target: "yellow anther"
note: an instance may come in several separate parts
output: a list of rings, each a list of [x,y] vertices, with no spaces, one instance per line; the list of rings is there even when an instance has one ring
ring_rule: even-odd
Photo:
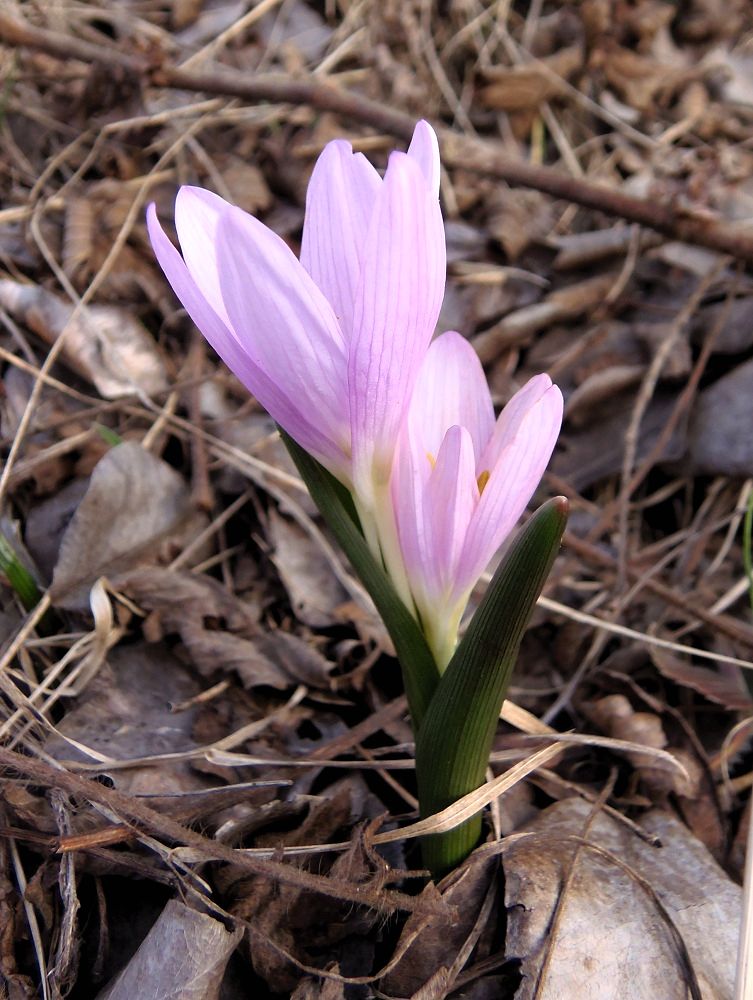
[[[477,483],[480,495],[482,493],[489,480],[490,476],[489,470],[483,470],[477,478]]]
[[[436,460],[435,456],[431,453],[427,451],[426,456],[431,466],[432,470],[436,467]]]

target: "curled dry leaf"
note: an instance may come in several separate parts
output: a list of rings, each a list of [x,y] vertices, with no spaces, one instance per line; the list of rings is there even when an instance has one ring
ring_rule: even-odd
[[[41,287],[3,279],[0,283],[0,304],[17,321],[23,323],[47,343],[52,345],[65,330],[64,357],[74,370],[92,383],[104,398],[113,399],[137,393],[151,396],[168,388],[164,365],[153,339],[145,328],[135,317],[132,310],[100,305],[83,306],[71,321],[74,306]]]
[[[490,208],[487,221],[489,235],[499,241],[509,261],[515,261],[531,243],[543,240],[550,233],[556,217],[551,201],[538,192],[500,188],[490,196]]]
[[[179,634],[195,666],[203,673],[234,670],[246,687],[270,686],[281,690],[299,682],[316,687],[329,687],[328,676],[332,665],[308,643],[294,634],[280,631],[262,633],[253,607],[232,595],[218,582],[208,577],[157,569],[143,569],[124,574],[113,582],[143,608],[151,613],[145,627],[150,639],[155,640],[167,634]]]
[[[132,1000],[138,996],[155,1000],[218,1000],[227,962],[243,936],[241,927],[230,932],[223,923],[205,914],[193,910],[178,900],[170,900],[134,956],[118,977],[98,995],[97,1000]]]
[[[280,886],[255,875],[238,881],[233,886],[233,894],[237,900],[232,912],[304,962],[314,964],[314,956],[344,940],[349,943],[341,962],[343,974],[363,974],[363,968],[345,969],[379,918],[374,910],[354,909],[352,905],[335,899],[325,900],[293,886]],[[350,775],[330,786],[311,801],[308,816],[293,830],[257,837],[257,845],[291,846],[326,843],[361,818],[365,806],[373,813],[375,802],[367,792],[359,776]],[[272,992],[289,995],[301,976],[300,971],[263,937],[249,934],[249,946],[255,973],[264,979]],[[356,844],[346,857],[334,862],[328,873],[333,877],[339,876],[351,883],[369,884],[371,888],[380,888],[370,860]],[[303,864],[302,859],[292,859],[291,864]],[[379,802],[377,808],[381,813],[383,806]]]
[[[579,799],[571,798],[547,808],[528,829],[532,835],[511,845],[504,858],[508,915],[507,953],[521,958],[524,978],[515,1000],[559,1000],[566,997],[591,997],[606,1000],[687,1000],[689,978],[677,932],[686,948],[704,1000],[729,1000],[734,991],[734,966],[741,906],[741,892],[687,829],[668,813],[656,810],[644,818],[643,826],[661,839],[662,848],[652,847],[623,825],[599,813],[586,833],[594,849],[580,845],[592,807]],[[572,880],[566,881],[573,862],[576,866]]]
[[[718,663],[712,668],[699,666],[674,655],[669,651],[658,647],[650,646],[648,650],[653,662],[662,675],[682,685],[695,690],[709,700],[721,705],[728,709],[751,712],[751,696],[746,686],[739,667],[729,664]]]
[[[95,579],[104,574],[113,574],[154,558],[160,543],[187,523],[193,511],[188,489],[181,477],[166,463],[145,450],[136,442],[125,442],[107,452],[94,469],[86,492],[64,533],[52,579],[51,594],[54,603],[69,609],[80,609],[88,606],[88,592]]]
[[[610,737],[647,747],[647,753],[629,752],[625,755],[648,786],[654,792],[672,792],[685,797],[698,793],[700,784],[699,768],[684,754],[678,755],[686,773],[682,773],[678,768],[671,767],[668,761],[650,753],[650,749],[663,750],[667,748],[668,742],[660,716],[652,712],[636,711],[624,695],[614,693],[584,706],[587,716]]]
[[[567,92],[565,81],[574,76],[583,66],[583,50],[580,44],[563,48],[547,58],[532,63],[508,68],[495,66],[485,71],[485,77],[489,82],[482,89],[479,96],[482,103],[491,108],[511,112],[536,109],[544,102]]]
[[[497,854],[490,856],[481,849],[445,877],[436,888],[430,884],[424,891],[428,893],[438,893],[454,910],[455,918],[450,925],[435,918],[411,915],[406,923],[396,949],[407,948],[398,963],[379,984],[383,993],[402,997],[413,996],[431,981],[434,976],[443,969],[446,975],[472,932],[485,899],[493,883],[500,875],[500,862]],[[495,907],[488,919],[489,924],[493,924],[498,914]]]

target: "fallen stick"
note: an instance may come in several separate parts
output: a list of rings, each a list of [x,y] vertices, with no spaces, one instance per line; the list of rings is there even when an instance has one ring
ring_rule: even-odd
[[[265,101],[310,107],[334,113],[409,141],[415,122],[411,116],[311,76],[294,77],[283,74],[248,74],[224,67],[201,72],[184,69],[126,53],[112,45],[98,45],[57,32],[38,28],[0,11],[0,40],[10,45],[39,50],[62,59],[76,59],[93,65],[105,61],[139,77],[152,86],[239,98],[251,102]],[[533,189],[646,227],[675,240],[699,245],[753,263],[753,233],[671,200],[645,199],[630,196],[612,187],[569,176],[552,168],[534,165],[511,157],[494,141],[465,137],[445,127],[437,127],[444,164]]]
[[[208,860],[219,860],[251,874],[276,880],[285,885],[375,909],[386,914],[399,910],[437,916],[441,919],[451,919],[452,911],[436,896],[421,895],[413,897],[396,890],[381,888],[373,884],[354,884],[343,879],[319,875],[282,862],[254,857],[195,831],[150,807],[136,798],[114,788],[107,788],[94,779],[80,776],[65,769],[0,747],[0,771],[25,778],[33,784],[59,789],[79,798],[101,806],[131,827],[136,835],[142,831],[172,843],[193,848],[199,856],[205,855]]]

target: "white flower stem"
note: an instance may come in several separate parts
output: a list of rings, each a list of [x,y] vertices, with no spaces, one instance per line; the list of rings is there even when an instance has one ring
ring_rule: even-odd
[[[382,563],[400,598],[412,614],[417,617],[413,600],[399,545],[396,521],[388,484],[378,484],[374,483],[373,506],[366,506],[354,492],[353,497],[367,544],[376,558]]]
[[[440,615],[422,615],[423,626],[427,641],[436,661],[440,674],[444,672],[456,650],[460,620],[465,606],[463,602],[455,611],[449,611],[445,608]]]
[[[388,483],[375,485],[375,519],[383,560],[388,573],[400,597],[414,616],[416,615],[415,607],[399,543],[395,514]]]

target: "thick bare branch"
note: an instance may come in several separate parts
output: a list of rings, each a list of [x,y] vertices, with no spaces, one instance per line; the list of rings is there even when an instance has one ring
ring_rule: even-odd
[[[103,48],[86,41],[32,26],[0,11],[0,39],[10,45],[43,51],[62,59],[76,59],[89,63],[108,61],[139,76],[153,86],[238,98],[250,102],[269,102],[308,106],[334,113],[406,140],[410,138],[414,123],[410,116],[311,76],[294,77],[282,74],[247,74],[225,67],[199,72],[150,61],[141,56],[130,56],[113,46]],[[501,145],[486,139],[472,139],[440,126],[438,130],[444,163],[539,191],[650,228],[670,238],[706,247],[753,263],[753,233],[673,201],[636,198],[608,186],[573,177],[551,168],[538,166],[507,156]]]

